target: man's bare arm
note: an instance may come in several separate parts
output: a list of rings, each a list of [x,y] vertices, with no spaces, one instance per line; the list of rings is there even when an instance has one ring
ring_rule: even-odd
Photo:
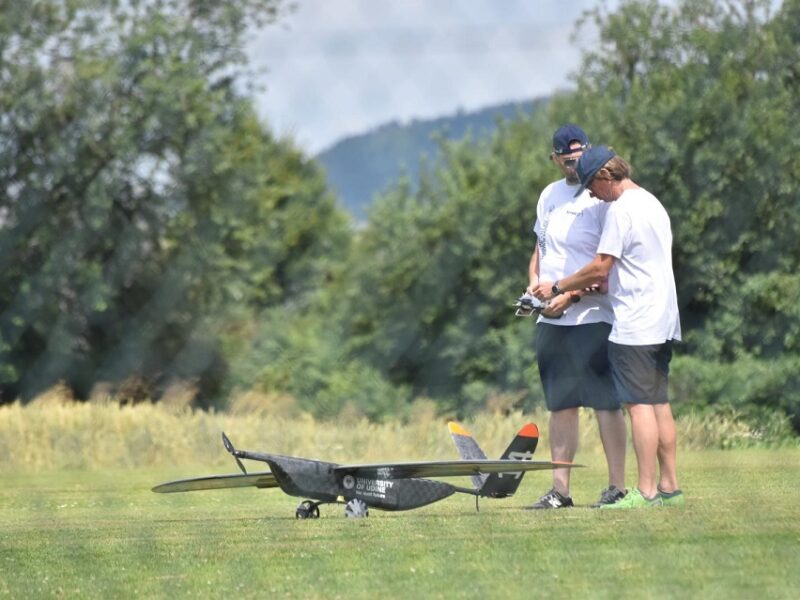
[[[529,283],[526,291],[532,294],[538,285],[539,281],[539,260],[538,243],[536,243],[529,264]]]
[[[599,285],[605,282],[614,263],[615,257],[605,254],[597,254],[593,260],[575,273],[558,281],[558,288],[563,292],[581,290]],[[533,292],[536,297],[543,300],[547,300],[553,297],[552,287],[555,282],[548,281],[546,282],[541,282]]]

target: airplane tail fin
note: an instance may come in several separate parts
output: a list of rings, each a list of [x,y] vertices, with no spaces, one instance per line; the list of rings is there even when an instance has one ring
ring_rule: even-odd
[[[471,435],[459,424],[455,422],[449,422],[448,427],[456,447],[462,459],[467,460],[483,460],[487,458],[485,454]],[[476,489],[480,490],[483,486],[488,474],[476,474],[471,476],[473,484]]]
[[[538,443],[539,435],[538,427],[532,423],[528,423],[521,429],[500,458],[514,460],[530,460],[535,452]],[[480,495],[496,498],[501,498],[513,495],[521,483],[524,471],[503,473],[493,473],[486,476],[480,489]]]

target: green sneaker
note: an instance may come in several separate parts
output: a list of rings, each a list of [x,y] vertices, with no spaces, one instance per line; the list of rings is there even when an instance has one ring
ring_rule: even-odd
[[[662,500],[658,492],[654,498],[648,499],[642,494],[638,488],[634,488],[622,499],[612,504],[607,504],[599,507],[600,510],[623,509],[656,507],[662,505]]]
[[[685,497],[683,493],[680,489],[677,489],[672,492],[668,493],[663,491],[659,489],[658,492],[663,506],[683,506],[685,503]]]

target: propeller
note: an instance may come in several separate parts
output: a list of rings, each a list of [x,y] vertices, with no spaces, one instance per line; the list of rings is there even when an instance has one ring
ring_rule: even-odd
[[[223,431],[222,438],[223,444],[225,448],[234,458],[241,471],[245,474],[248,474],[243,464],[239,458],[236,450],[231,442]]]

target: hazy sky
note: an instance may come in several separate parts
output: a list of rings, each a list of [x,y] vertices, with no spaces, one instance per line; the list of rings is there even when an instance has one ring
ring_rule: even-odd
[[[453,113],[460,108],[471,110],[510,100],[530,99],[569,86],[568,75],[579,66],[580,48],[591,42],[592,32],[586,29],[577,46],[573,38],[576,20],[599,0],[297,0],[295,12],[254,35],[248,51],[254,66],[267,70],[259,78],[258,111],[277,134],[291,136],[307,151],[314,154],[345,136],[359,133],[392,120],[404,121]],[[616,6],[617,0],[607,0],[606,5]]]

